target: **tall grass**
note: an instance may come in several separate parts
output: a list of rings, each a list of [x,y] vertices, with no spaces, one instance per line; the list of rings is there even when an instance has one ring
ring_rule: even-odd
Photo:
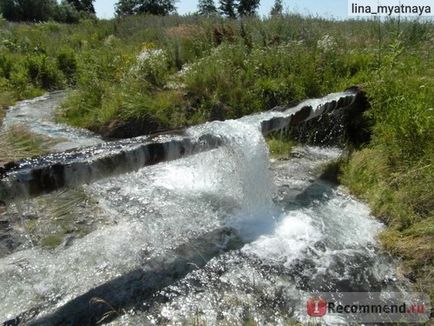
[[[368,113],[375,121],[372,142],[365,148],[352,154],[349,161],[343,168],[341,179],[354,193],[366,199],[373,209],[375,214],[384,220],[389,227],[380,237],[386,249],[404,258],[405,273],[414,280],[418,280],[421,289],[430,293],[433,300],[434,292],[434,276],[432,272],[434,257],[434,105],[434,59],[431,54],[434,49],[433,42],[422,42],[423,46],[414,45],[415,40],[402,33],[383,51],[382,64],[376,73],[376,77],[366,82],[366,89],[371,99],[372,108]],[[411,29],[416,31],[415,38],[420,37],[424,38],[431,35],[419,35],[419,29],[411,25]]]

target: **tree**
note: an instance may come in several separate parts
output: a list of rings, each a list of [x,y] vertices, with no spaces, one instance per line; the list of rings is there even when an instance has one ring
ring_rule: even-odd
[[[122,0],[115,4],[115,11],[117,16],[127,16],[134,15],[137,1],[135,0]]]
[[[159,15],[164,16],[172,13],[176,11],[175,4],[174,6],[175,1],[173,0],[142,0],[137,2],[139,2],[138,8],[137,9],[138,13],[145,13],[155,15]]]
[[[165,16],[175,12],[176,11],[175,4],[175,0],[120,0],[116,5],[116,14],[119,16],[139,14],[148,14]]]
[[[236,5],[234,0],[220,0],[220,6],[219,8],[221,13],[229,18],[236,18],[235,5]]]
[[[8,20],[11,21],[17,21],[21,20],[21,13],[18,8],[18,4],[14,3],[16,2],[12,0],[1,0],[0,3],[0,11],[3,17]]]
[[[198,7],[198,13],[203,16],[211,16],[216,14],[217,13],[217,9],[215,5],[213,0],[199,0]]]
[[[0,10],[4,18],[11,21],[26,21],[33,22],[46,21],[52,18],[57,4],[56,0],[0,0]]]
[[[260,2],[260,0],[240,0],[237,8],[238,14],[241,16],[251,16],[255,15],[256,11],[259,6]]]
[[[69,24],[78,23],[80,19],[80,15],[76,8],[67,1],[63,0],[55,9],[54,11],[53,18],[55,21]]]
[[[275,2],[270,12],[270,15],[273,16],[281,16],[283,12],[283,5],[282,0],[275,0]]]
[[[71,4],[76,10],[80,12],[84,12],[92,14],[95,14],[95,10],[93,4],[94,0],[67,0],[67,2]]]

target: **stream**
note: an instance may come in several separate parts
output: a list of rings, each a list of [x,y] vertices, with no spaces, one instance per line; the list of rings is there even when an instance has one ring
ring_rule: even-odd
[[[207,131],[226,139],[224,146],[174,161],[142,168],[138,171],[100,180],[94,183],[8,205],[1,217],[0,249],[8,241],[13,244],[0,257],[0,322],[20,317],[20,321],[32,321],[49,316],[63,306],[70,310],[68,303],[96,287],[110,288],[116,278],[132,288],[130,279],[123,277],[132,271],[143,271],[156,262],[175,268],[170,257],[181,247],[191,256],[215,245],[215,232],[227,242],[218,243],[219,254],[202,257],[203,265],[172,277],[150,294],[138,293],[132,301],[128,293],[116,293],[127,303],[98,321],[121,325],[282,325],[296,321],[304,323],[309,321],[300,300],[304,302],[312,292],[406,291],[408,284],[396,274],[397,263],[380,249],[376,237],[384,226],[371,215],[368,206],[354,198],[343,188],[320,178],[323,165],[339,158],[342,153],[341,149],[300,146],[293,149],[288,160],[270,160],[266,143],[254,120],[246,119],[204,124],[187,130],[193,135]],[[58,151],[103,143],[102,139],[89,132],[54,123],[54,111],[65,95],[59,92],[19,103],[7,111],[3,128],[19,123],[33,132],[58,140],[52,150]],[[344,317],[336,319],[326,316],[323,323],[332,325],[346,322]],[[231,237],[236,238],[232,247],[224,248]],[[102,304],[110,305],[110,297],[105,297]],[[143,278],[143,282],[158,282]]]

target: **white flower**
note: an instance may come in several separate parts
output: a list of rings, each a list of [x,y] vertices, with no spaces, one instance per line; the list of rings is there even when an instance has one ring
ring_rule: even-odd
[[[145,49],[141,51],[137,57],[138,62],[141,63],[154,59],[158,59],[165,58],[166,54],[164,50],[160,49]]]
[[[106,46],[110,46],[114,45],[115,41],[116,43],[117,38],[112,34],[108,36],[104,41],[104,45]]]
[[[326,34],[319,40],[318,39],[317,46],[318,48],[325,52],[327,52],[334,49],[337,45],[337,43],[334,37]]]

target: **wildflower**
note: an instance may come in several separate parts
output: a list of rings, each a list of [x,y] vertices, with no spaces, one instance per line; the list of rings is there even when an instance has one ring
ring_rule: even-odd
[[[137,61],[140,63],[144,63],[144,62],[162,59],[165,59],[166,54],[164,50],[160,49],[159,49],[146,48],[141,51],[137,57]]]
[[[327,52],[332,50],[337,47],[337,43],[334,37],[326,34],[319,40],[318,39],[317,46],[321,51]]]
[[[112,34],[108,36],[104,41],[104,45],[108,47],[113,46],[117,39],[117,37]]]

